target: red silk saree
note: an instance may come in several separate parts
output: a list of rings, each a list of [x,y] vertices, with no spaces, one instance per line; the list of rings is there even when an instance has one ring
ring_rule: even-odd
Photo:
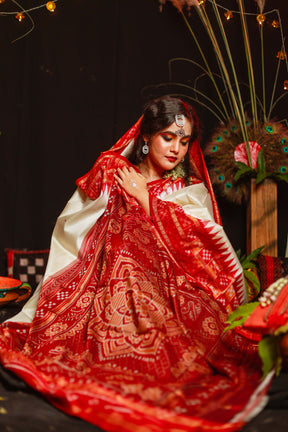
[[[43,285],[38,291],[39,299],[35,296],[20,314],[1,326],[0,351],[1,364],[19,376],[59,408],[69,414],[81,417],[107,431],[128,432],[233,431],[241,429],[244,423],[263,406],[269,378],[261,382],[261,367],[256,344],[232,331],[225,332],[227,314],[246,301],[246,296],[241,267],[220,223],[216,223],[217,216],[209,191],[199,179],[187,187],[181,178],[158,180],[149,184],[151,217],[147,215],[138,203],[117,187],[113,175],[116,168],[130,163],[117,149],[103,154],[89,173],[77,181],[79,187],[58,219],[52,238],[51,252]]]

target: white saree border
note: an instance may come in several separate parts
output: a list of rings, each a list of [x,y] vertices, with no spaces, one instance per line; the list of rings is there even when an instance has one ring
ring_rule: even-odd
[[[265,407],[269,400],[269,396],[265,393],[267,393],[267,388],[269,388],[273,379],[275,375],[275,371],[273,368],[260,383],[251,396],[249,400],[243,410],[239,413],[234,416],[230,421],[230,423],[244,422],[247,423],[259,414]]]
[[[178,190],[174,190],[172,186],[166,190],[163,195],[161,194],[160,198],[166,201],[170,201],[182,206],[185,213],[191,216],[204,220],[210,220],[214,222],[212,202],[208,191],[203,183],[199,183],[184,187]]]
[[[76,260],[83,241],[90,230],[104,212],[106,208],[108,200],[108,193],[104,192],[100,197],[95,200],[90,199],[78,188],[74,193],[57,220],[52,236],[49,257],[45,273],[42,281],[37,287],[33,295],[18,314],[8,319],[8,321],[29,323],[32,322],[36,309],[41,289],[43,282],[60,271],[64,271],[66,267]]]
[[[227,263],[227,270],[234,273],[236,279],[235,284],[235,290],[240,304],[243,304],[247,302],[247,295],[243,272],[243,270],[238,258],[222,226],[214,222],[213,208],[209,192],[203,183],[199,183],[197,184],[191,185],[178,190],[168,189],[166,193],[170,195],[161,196],[162,199],[173,202],[182,206],[185,213],[193,217],[200,219],[205,222],[205,226],[211,238],[219,247]]]

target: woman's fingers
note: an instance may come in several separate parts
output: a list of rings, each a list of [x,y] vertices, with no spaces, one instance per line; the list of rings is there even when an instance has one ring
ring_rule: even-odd
[[[117,168],[117,171],[114,175],[115,178],[119,185],[127,192],[131,195],[134,196],[141,191],[145,190],[147,189],[146,182],[145,178],[140,174],[132,167],[127,168],[125,165],[123,168]]]
[[[136,171],[132,168],[134,167],[130,167],[128,171],[128,169],[125,165],[123,168],[117,168],[117,172],[119,177],[123,180],[126,178],[135,177],[133,176],[137,175]]]
[[[120,186],[125,188],[126,189],[124,186],[126,185],[129,180],[129,173],[127,168],[125,167],[121,168],[117,168],[117,173],[114,174],[114,177]]]
[[[115,172],[114,177],[120,184],[122,181],[122,180]]]

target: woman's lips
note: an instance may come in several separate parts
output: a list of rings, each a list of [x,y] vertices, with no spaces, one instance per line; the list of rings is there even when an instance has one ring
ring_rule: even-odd
[[[166,157],[170,162],[174,162],[178,159],[176,157]]]

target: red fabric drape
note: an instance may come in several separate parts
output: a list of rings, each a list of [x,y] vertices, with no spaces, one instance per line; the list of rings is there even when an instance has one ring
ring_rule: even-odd
[[[174,184],[171,179],[157,181],[150,184],[151,204],[151,219],[135,200],[118,190],[108,174],[126,162],[123,157],[111,153],[104,156],[97,184],[105,177],[105,184],[110,184],[109,201],[105,212],[98,220],[83,243],[78,258],[69,268],[44,283],[34,319],[31,325],[7,323],[1,327],[0,350],[1,361],[6,367],[20,376],[58,407],[70,414],[78,416],[108,431],[201,431],[239,430],[243,424],[243,418],[235,422],[230,422],[236,414],[250,412],[254,405],[246,406],[253,393],[256,405],[262,398],[262,393],[255,397],[260,378],[260,366],[256,347],[239,335],[224,331],[228,308],[239,305],[234,288],[237,284],[237,275],[227,265],[224,244],[216,244],[211,229],[198,219],[187,216],[177,204],[162,201],[156,197]],[[177,188],[184,186],[181,179],[176,181]]]
[[[7,322],[0,327],[0,358],[3,365],[21,377],[58,407],[71,415],[76,415],[108,431],[164,432],[231,431],[239,430],[247,417],[263,399],[268,385],[260,385],[261,369],[256,345],[239,334],[225,330],[227,314],[241,303],[242,276],[234,262],[227,242],[220,237],[216,224],[187,215],[180,205],[158,199],[170,190],[178,190],[185,186],[182,179],[160,180],[149,184],[151,217],[147,215],[137,201],[118,189],[114,179],[115,169],[130,164],[121,154],[130,142],[139,135],[140,120],[116,144],[111,150],[102,154],[88,174],[77,180],[78,187],[91,199],[95,200],[102,195],[107,196],[107,207],[89,231],[80,248],[78,256],[69,266],[46,279],[43,285],[33,322],[29,324]],[[221,223],[219,213],[199,143],[195,141],[190,150],[190,162],[198,181],[203,180],[211,195],[216,223]]]

